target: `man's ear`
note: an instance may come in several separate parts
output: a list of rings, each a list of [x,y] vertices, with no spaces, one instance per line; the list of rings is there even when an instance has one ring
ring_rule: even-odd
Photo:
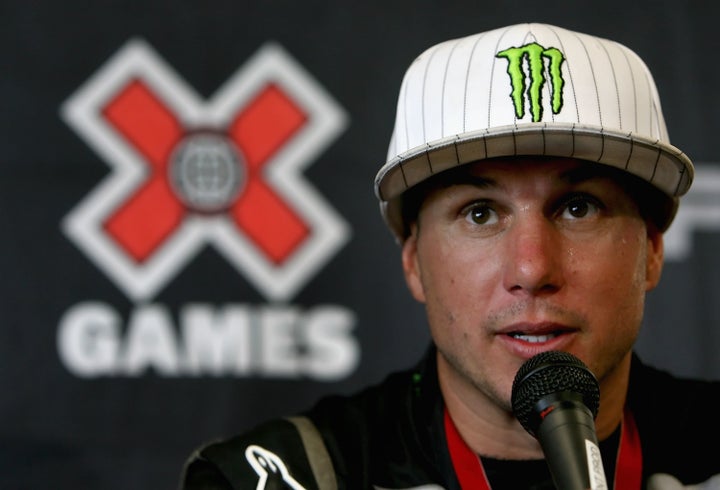
[[[425,299],[424,289],[421,278],[421,273],[418,258],[418,225],[414,223],[411,227],[410,233],[402,245],[402,265],[406,283],[413,297],[419,302],[424,303]]]
[[[649,224],[648,228],[646,276],[646,292],[655,288],[659,282],[662,271],[664,259],[664,240],[662,232],[658,230],[656,226]]]

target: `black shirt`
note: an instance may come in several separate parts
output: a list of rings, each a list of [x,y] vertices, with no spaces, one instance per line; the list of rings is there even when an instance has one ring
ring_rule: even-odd
[[[460,490],[446,443],[443,421],[444,407],[437,380],[434,347],[415,368],[388,376],[383,382],[352,396],[332,396],[323,399],[297,419],[272,420],[238,436],[202,447],[189,459],[182,477],[182,489],[255,489],[262,480],[266,488],[343,489],[409,489],[426,485],[433,489]],[[647,488],[656,474],[664,474],[684,485],[698,484],[720,474],[720,458],[713,446],[720,437],[720,424],[714,423],[720,400],[720,382],[682,380],[643,364],[637,356],[633,356],[628,402],[636,423],[641,441],[643,465],[643,488]],[[544,461],[524,462],[485,459],[484,465],[493,490],[552,489]],[[600,442],[608,483],[611,486],[619,434]],[[659,486],[656,479],[652,489],[678,488]],[[279,486],[268,486],[274,480]]]

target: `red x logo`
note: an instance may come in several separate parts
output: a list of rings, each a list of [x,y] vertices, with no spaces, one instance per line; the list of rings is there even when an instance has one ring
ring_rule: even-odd
[[[170,182],[169,166],[173,164],[172,153],[184,139],[192,136],[173,113],[151,89],[141,81],[131,81],[102,111],[104,117],[142,156],[149,167],[148,178],[133,196],[107,220],[105,226],[111,236],[138,261],[144,261],[176,230],[190,209],[179,199]],[[303,111],[276,86],[268,84],[240,111],[223,134],[245,157],[246,182],[243,190],[229,206],[228,215],[272,261],[280,263],[300,245],[309,232],[307,225],[263,179],[262,170],[273,155],[298,132],[307,119]]]
[[[267,294],[276,299],[288,298],[348,237],[343,223],[300,178],[299,169],[345,126],[343,115],[325,93],[277,46],[266,47],[228,82],[208,104],[201,101],[142,41],[131,42],[65,104],[62,115],[116,170],[106,182],[68,215],[64,230],[133,297],[145,299],[171,278],[202,242],[212,243]]]

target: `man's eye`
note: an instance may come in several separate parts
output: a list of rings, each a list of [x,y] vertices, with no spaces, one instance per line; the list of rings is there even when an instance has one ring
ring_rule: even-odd
[[[568,219],[578,219],[593,216],[598,213],[600,206],[595,200],[587,196],[575,196],[566,202],[562,211],[562,217]]]
[[[485,225],[497,223],[499,218],[495,210],[494,210],[486,204],[479,203],[470,207],[465,213],[466,219],[473,224],[481,225]]]

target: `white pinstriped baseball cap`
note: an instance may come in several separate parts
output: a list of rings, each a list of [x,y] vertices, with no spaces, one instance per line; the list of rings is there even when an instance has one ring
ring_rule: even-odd
[[[660,225],[665,230],[674,217],[679,197],[688,191],[694,175],[693,163],[684,153],[670,144],[658,94],[652,75],[643,61],[631,50],[616,42],[546,24],[529,23],[510,26],[441,43],[426,50],[408,68],[400,88],[395,124],[386,162],[375,178],[375,193],[380,200],[382,213],[392,231],[401,241],[407,233],[401,210],[403,192],[438,173],[457,166],[490,158],[514,156],[539,156],[570,157],[620,168],[643,179],[662,191],[672,202]]]

